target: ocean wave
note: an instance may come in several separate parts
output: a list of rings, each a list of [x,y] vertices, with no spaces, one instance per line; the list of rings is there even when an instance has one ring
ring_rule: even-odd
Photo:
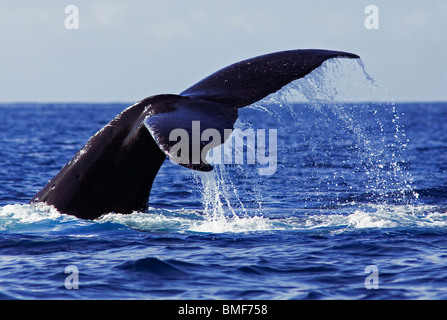
[[[60,214],[54,207],[43,204],[34,205],[22,204],[11,204],[0,207],[0,231],[7,230],[11,231],[17,228],[28,226],[32,227],[42,223],[43,222],[56,221],[65,217],[72,220],[73,218]]]
[[[92,224],[97,226],[100,232],[102,226],[108,231],[107,225],[124,226],[138,231],[149,232],[200,233],[243,233],[252,232],[326,230],[340,232],[344,230],[376,228],[447,228],[447,207],[443,206],[421,205],[416,206],[412,205],[361,204],[348,209],[344,208],[343,213],[320,213],[306,212],[278,218],[273,216],[258,214],[251,216],[238,216],[231,212],[211,217],[204,214],[202,210],[182,209],[165,209],[151,208],[146,212],[136,212],[129,214],[109,213],[93,221],[87,221],[59,213],[54,207],[43,204],[34,205],[22,204],[0,206],[0,231],[6,231],[25,230],[38,232],[44,228],[63,232],[64,226],[71,230],[71,233],[76,234],[75,228],[80,229]]]
[[[384,228],[443,228],[447,227],[447,209],[439,206],[419,205],[421,206],[403,205],[387,205],[367,204],[354,209],[352,213],[346,214],[338,214],[318,215],[308,216],[305,222],[305,226],[309,228],[319,228],[326,227],[340,229],[340,228],[349,229]]]

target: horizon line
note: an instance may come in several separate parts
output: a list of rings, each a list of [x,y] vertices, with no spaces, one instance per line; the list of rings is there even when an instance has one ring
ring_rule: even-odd
[[[74,104],[125,104],[130,106],[144,99],[134,101],[106,101],[108,100],[100,101],[41,101],[0,101],[0,105],[13,105],[36,104],[42,105],[45,104],[53,105]],[[434,103],[438,104],[447,103],[447,99],[445,100],[423,100],[425,99],[417,100],[408,100],[391,99],[387,100],[347,100],[325,101],[314,101],[320,103],[320,102],[329,104],[334,103],[383,103],[387,102],[394,103],[402,103],[406,104],[411,103]],[[290,103],[302,104],[313,103],[315,102],[311,101],[303,101],[290,101]],[[266,103],[267,104],[275,104],[273,103]]]

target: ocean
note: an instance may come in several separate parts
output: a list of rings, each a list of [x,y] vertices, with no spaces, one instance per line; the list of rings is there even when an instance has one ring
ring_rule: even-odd
[[[318,73],[288,89],[242,110],[236,127],[242,129],[276,129],[276,142],[271,135],[266,144],[275,143],[274,172],[259,174],[266,164],[246,160],[242,163],[219,164],[209,173],[194,172],[166,160],[154,182],[147,211],[128,214],[109,213],[93,221],[83,220],[63,214],[46,205],[29,205],[28,201],[70,160],[92,135],[132,103],[0,103],[0,299],[199,299],[259,300],[326,299],[447,299],[447,102],[395,102],[390,99],[371,102],[364,100],[352,102],[340,101],[340,94],[349,90],[357,100],[366,91],[345,83],[346,74],[327,85]],[[375,84],[365,74],[361,82],[377,91]],[[296,102],[297,91],[303,93],[305,101]],[[249,153],[248,141],[243,156]]]

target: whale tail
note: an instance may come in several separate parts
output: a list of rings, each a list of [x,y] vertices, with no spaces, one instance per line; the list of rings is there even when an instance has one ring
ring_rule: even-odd
[[[325,61],[332,58],[360,58],[356,54],[344,52],[323,50],[291,50],[264,55],[239,62],[222,69],[204,79],[177,95],[166,94],[149,97],[128,108],[95,134],[79,152],[61,170],[46,186],[31,199],[30,203],[43,202],[55,206],[59,211],[87,219],[94,219],[108,212],[130,213],[136,210],[144,210],[147,205],[152,184],[166,156],[182,166],[199,171],[211,171],[212,167],[203,156],[210,148],[223,143],[227,137],[225,133],[226,129],[232,129],[238,115],[237,109],[251,104],[277,91],[289,83],[305,76],[317,68]],[[215,133],[217,138],[210,143],[205,143],[198,139],[204,132]],[[179,147],[177,139],[183,135],[190,137],[188,143]]]
[[[294,50],[278,52],[264,55],[238,62],[222,69],[205,78],[189,88],[183,91],[180,95],[190,97],[198,98],[209,101],[220,103],[238,108],[246,106],[260,100],[268,95],[277,91],[289,83],[305,76],[317,68],[325,61],[332,58],[359,58],[359,56],[351,53],[336,51],[310,49],[306,50]]]
[[[344,52],[323,50],[291,50],[264,55],[239,62],[224,68],[207,77],[179,94],[183,99],[174,102],[168,101],[162,107],[154,108],[144,122],[162,151],[175,162],[188,168],[201,171],[211,171],[213,167],[205,161],[204,153],[209,149],[225,142],[226,136],[225,129],[232,129],[238,115],[237,109],[254,103],[279,90],[284,86],[295,80],[302,78],[317,68],[325,61],[331,58],[360,58],[356,54]],[[172,152],[173,147],[179,142],[169,138],[172,132],[177,129],[181,129],[186,136],[190,137],[189,149],[185,147],[182,151],[189,150],[188,155],[182,157]],[[219,141],[213,140],[210,144],[199,140],[205,130],[216,130],[216,137],[222,137]],[[194,121],[201,125],[193,130]]]

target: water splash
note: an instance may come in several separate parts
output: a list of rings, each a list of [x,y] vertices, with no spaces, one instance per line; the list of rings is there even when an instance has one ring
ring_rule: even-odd
[[[207,173],[201,172],[194,172],[195,179],[201,186],[201,191],[203,207],[203,213],[204,221],[196,224],[191,230],[196,231],[218,232],[252,230],[250,231],[263,230],[268,228],[262,217],[256,212],[250,212],[246,207],[240,197],[237,186],[233,182],[233,180],[225,165],[219,164],[215,166],[213,171]]]
[[[0,207],[0,221],[4,222],[0,226],[0,227],[5,229],[14,224],[29,224],[46,220],[50,220],[58,218],[62,215],[53,207],[47,205],[43,203],[38,203],[40,204],[32,205],[12,204]]]
[[[323,180],[322,187],[317,187],[313,197],[325,190],[339,190],[329,202],[336,206],[341,204],[342,200],[337,195],[346,193],[353,189],[364,190],[362,198],[372,202],[385,205],[390,201],[396,204],[403,205],[413,203],[418,197],[412,186],[413,180],[406,168],[405,153],[409,142],[399,120],[401,114],[397,109],[395,102],[389,99],[384,91],[366,71],[362,60],[332,59],[304,78],[293,82],[281,90],[250,106],[241,110],[240,119],[236,125],[242,128],[257,127],[257,123],[251,123],[250,118],[244,119],[244,109],[261,113],[270,125],[277,127],[282,136],[296,136],[306,140],[309,150],[306,157],[312,158],[312,152],[316,155],[323,147],[327,149],[327,159],[316,159],[306,166],[331,166],[334,160],[340,170],[335,170]],[[252,174],[249,167],[239,166],[230,173],[228,167],[217,165],[214,172],[195,174],[196,180],[200,182],[206,221],[210,223],[224,224],[242,218],[249,218],[250,214],[239,196],[238,187],[232,183],[232,174],[242,175],[252,181],[253,185],[262,185],[264,180]],[[259,206],[256,211],[256,217],[263,217],[264,190],[254,188],[250,196]],[[331,159],[335,148],[350,148],[349,160]],[[312,125],[302,120],[303,113],[311,114]],[[282,183],[286,187],[295,182],[293,177]],[[297,109],[297,103],[304,103],[305,111]],[[353,181],[363,180],[362,185],[353,186]],[[326,131],[333,131],[333,136],[327,136]],[[354,179],[353,175],[365,177],[362,179]],[[341,137],[349,133],[349,140]],[[319,131],[325,133],[320,136],[314,132]],[[291,164],[281,163],[285,168]],[[349,201],[359,199],[354,196]],[[337,130],[330,129],[337,126]]]
[[[446,207],[427,205],[418,206],[404,205],[366,204],[358,206],[351,213],[346,215],[334,213],[328,214],[291,215],[279,218],[267,218],[259,215],[241,217],[236,215],[229,217],[219,211],[212,219],[195,210],[178,209],[174,210],[149,208],[148,212],[135,212],[131,214],[125,214],[109,213],[94,221],[87,221],[70,216],[61,214],[51,206],[41,205],[16,204],[0,207],[0,231],[7,233],[34,234],[51,234],[55,236],[59,235],[66,237],[87,238],[109,233],[113,230],[120,231],[124,225],[131,229],[148,232],[185,234],[193,232],[206,233],[236,233],[281,231],[292,232],[309,232],[338,233],[357,229],[374,228],[394,228],[398,227],[413,228],[438,228],[445,229],[447,225]]]
[[[293,109],[293,103],[304,98],[308,106],[317,114],[313,120],[319,123],[322,128],[338,125],[340,129],[350,133],[352,138],[355,142],[356,155],[359,161],[354,171],[368,175],[363,187],[371,193],[371,197],[385,201],[388,193],[393,193],[393,198],[396,199],[396,192],[400,193],[399,199],[405,203],[418,200],[418,196],[413,187],[413,179],[410,174],[405,168],[407,164],[405,157],[409,142],[404,129],[399,122],[401,114],[398,110],[395,102],[387,97],[386,93],[367,72],[361,60],[334,59],[326,62],[309,76],[294,82],[277,93],[268,97],[269,101],[289,110],[292,121],[297,120],[298,116]],[[337,140],[340,136],[334,135],[333,140]]]

